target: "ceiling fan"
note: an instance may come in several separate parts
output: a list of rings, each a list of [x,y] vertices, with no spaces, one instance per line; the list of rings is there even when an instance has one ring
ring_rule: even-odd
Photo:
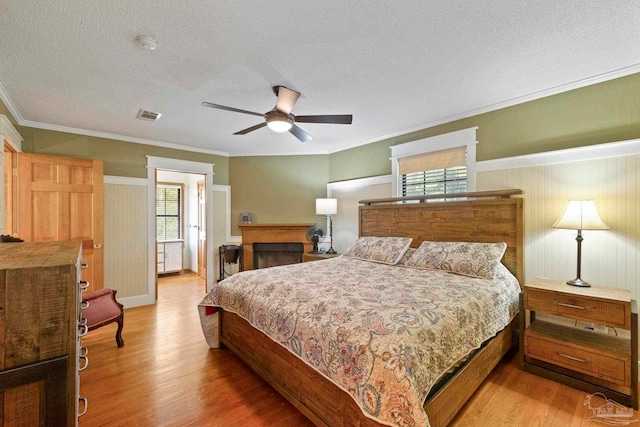
[[[309,141],[314,138],[295,124],[298,123],[317,123],[340,124],[352,124],[352,115],[303,115],[297,116],[290,113],[293,108],[301,93],[282,86],[273,86],[273,91],[277,97],[277,103],[273,109],[263,114],[259,113],[206,102],[202,102],[202,106],[263,117],[265,121],[261,123],[234,133],[234,135],[243,135],[251,132],[266,126],[277,132],[284,132],[288,131],[303,142]]]

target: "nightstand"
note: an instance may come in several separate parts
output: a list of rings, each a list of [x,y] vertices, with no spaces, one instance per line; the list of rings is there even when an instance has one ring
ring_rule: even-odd
[[[583,288],[571,286],[563,282],[545,279],[536,279],[524,285],[520,300],[520,336],[521,340],[520,355],[522,369],[557,381],[590,393],[600,392],[616,402],[638,409],[638,331],[637,310],[628,290],[598,287]],[[594,326],[594,330],[584,329],[585,325]],[[618,336],[607,333],[615,330]]]
[[[302,258],[303,262],[307,262],[314,261],[323,260],[339,256],[339,254],[328,254],[324,253],[316,254],[308,253],[304,253]]]

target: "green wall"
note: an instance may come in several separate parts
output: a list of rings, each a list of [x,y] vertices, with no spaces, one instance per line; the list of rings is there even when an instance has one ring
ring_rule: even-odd
[[[238,216],[241,212],[250,212],[254,223],[295,223],[304,222],[317,223],[318,217],[315,213],[315,199],[325,197],[329,173],[328,155],[310,155],[302,156],[230,157],[229,178],[231,184],[232,210],[231,214],[232,234],[239,235]]]
[[[21,128],[18,124],[16,119],[13,116],[10,111],[1,99],[0,100],[0,115],[5,115],[9,120],[11,124],[15,127],[18,132],[22,135]]]
[[[54,131],[27,127],[21,127],[21,134],[24,139],[22,147],[24,152],[52,155],[96,159],[103,161],[105,175],[141,178],[147,178],[146,155],[215,164],[214,184],[228,185],[229,167],[228,157],[205,154],[159,147],[148,145]]]
[[[624,140],[640,138],[640,73],[624,77],[474,116],[336,153],[330,155],[330,181],[332,182],[391,173],[390,154],[389,147],[394,145],[471,127],[477,126],[477,160],[480,161]]]
[[[0,114],[6,114],[24,138],[23,151],[36,153],[101,159],[104,163],[106,175],[146,178],[146,155],[204,162],[215,163],[214,183],[232,186],[232,235],[238,235],[237,219],[240,212],[251,212],[257,223],[282,222],[316,222],[314,198],[326,196],[326,183],[389,174],[391,170],[389,146],[476,126],[478,130],[477,161],[487,160],[629,139],[640,138],[640,77],[639,73],[444,124],[329,155],[301,156],[225,157],[86,136],[18,126],[4,104],[0,103]]]

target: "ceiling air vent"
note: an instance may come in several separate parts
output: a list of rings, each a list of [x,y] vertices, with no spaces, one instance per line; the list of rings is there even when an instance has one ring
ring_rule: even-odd
[[[157,113],[144,110],[140,109],[137,115],[138,119],[150,121],[156,121],[160,118],[161,114],[162,113]]]

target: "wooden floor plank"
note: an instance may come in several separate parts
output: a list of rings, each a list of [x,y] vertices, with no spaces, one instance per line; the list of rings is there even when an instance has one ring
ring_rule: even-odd
[[[80,427],[107,426],[299,426],[303,427],[312,425],[306,418],[234,355],[227,350],[213,350],[208,348],[202,334],[196,306],[205,295],[204,282],[194,274],[167,276],[160,280],[158,304],[125,310],[124,347],[118,348],[115,341],[116,323],[91,331],[82,341],[89,350],[89,366],[81,375],[81,395],[89,399],[88,411],[80,420]],[[584,403],[588,394],[517,369],[518,355],[510,354],[496,368],[453,421],[451,426],[563,426],[584,427],[598,425],[587,421],[592,412]]]

